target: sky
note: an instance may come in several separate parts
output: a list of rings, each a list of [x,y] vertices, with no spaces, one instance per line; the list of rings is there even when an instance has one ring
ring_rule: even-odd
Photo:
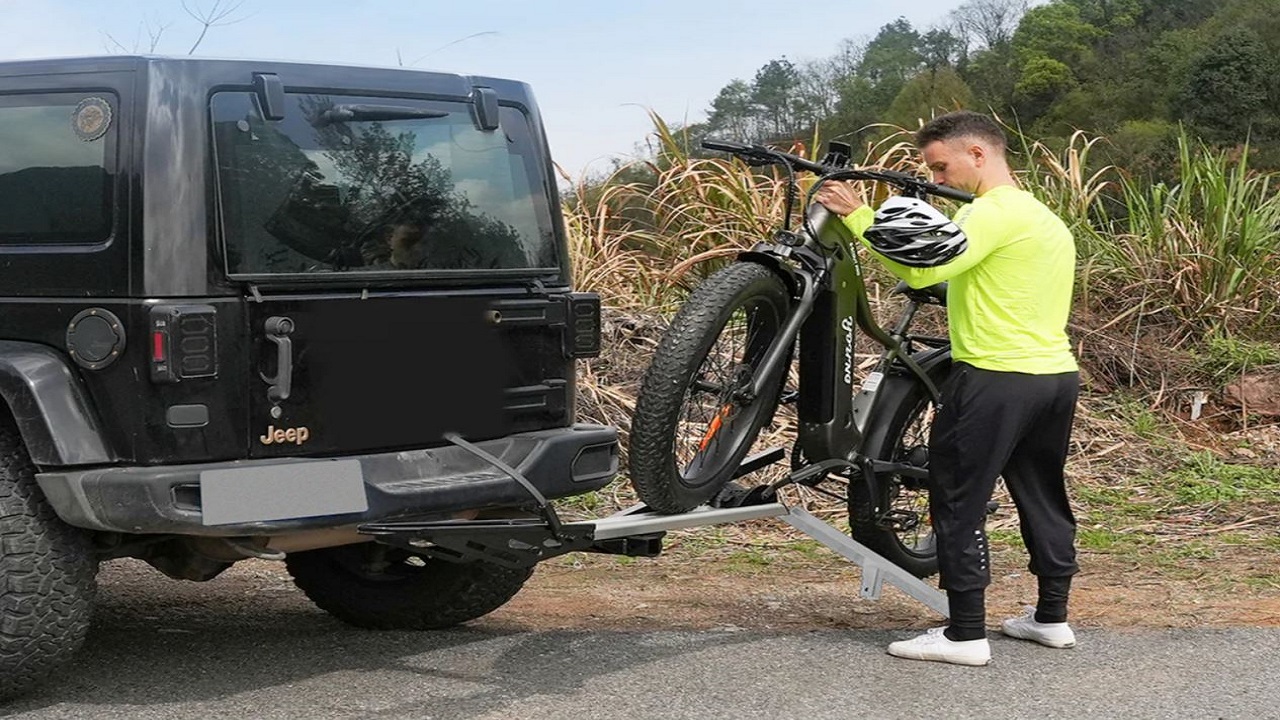
[[[882,25],[904,16],[919,30],[941,25],[962,0],[917,0],[906,5],[875,0],[803,3],[757,0],[499,0],[438,2],[433,0],[221,0],[241,3],[227,25],[211,28],[196,50],[196,56],[342,63],[393,67],[401,64],[427,70],[511,78],[531,83],[542,113],[553,157],[570,176],[608,171],[611,157],[630,158],[653,128],[646,112],[652,110],[671,123],[699,122],[719,90],[734,79],[750,80],[761,66],[783,56],[795,62],[832,56],[844,38],[871,38]],[[150,29],[161,30],[156,54],[187,55],[202,27],[186,13],[180,0],[0,0],[0,60],[104,54],[108,52],[150,52]],[[208,11],[215,0],[185,0],[189,8]]]

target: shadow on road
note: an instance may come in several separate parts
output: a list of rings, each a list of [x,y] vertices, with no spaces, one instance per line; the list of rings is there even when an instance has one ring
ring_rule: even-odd
[[[748,640],[747,633],[705,631],[694,640],[669,643],[648,633],[533,632],[515,623],[483,618],[461,628],[432,632],[378,632],[349,628],[310,605],[301,594],[275,576],[193,584],[165,580],[138,566],[108,574],[100,590],[99,609],[86,645],[71,665],[38,691],[0,709],[0,715],[76,707],[93,715],[116,715],[129,707],[222,704],[232,697],[238,702],[292,692],[327,705],[320,696],[332,693],[334,703],[395,713],[429,701],[431,716],[471,715],[507,707],[533,695],[559,695],[577,691],[595,677],[668,658]]]

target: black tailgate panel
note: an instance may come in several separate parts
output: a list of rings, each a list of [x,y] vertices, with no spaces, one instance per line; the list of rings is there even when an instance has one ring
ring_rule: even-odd
[[[250,455],[261,456],[330,453],[436,444],[449,431],[470,439],[497,438],[518,430],[565,424],[564,408],[558,414],[542,411],[535,420],[513,400],[533,387],[562,384],[571,364],[561,353],[563,328],[551,322],[503,324],[496,299],[461,295],[417,295],[413,296],[288,298],[249,302],[256,365],[250,376]],[[272,418],[265,377],[275,376],[278,347],[266,337],[263,327],[271,317],[288,317],[295,327],[289,336],[294,373],[289,397],[279,403],[281,416]]]

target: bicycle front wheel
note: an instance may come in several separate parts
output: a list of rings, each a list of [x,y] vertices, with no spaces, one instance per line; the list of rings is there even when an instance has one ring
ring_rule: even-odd
[[[788,363],[783,363],[764,384],[764,391],[753,397],[748,391],[756,381],[758,368],[786,321],[791,301],[785,285],[771,269],[754,262],[737,262],[717,272],[700,285],[681,308],[662,339],[642,382],[630,435],[630,478],[642,501],[658,513],[684,513],[712,499],[731,478],[776,408]]]

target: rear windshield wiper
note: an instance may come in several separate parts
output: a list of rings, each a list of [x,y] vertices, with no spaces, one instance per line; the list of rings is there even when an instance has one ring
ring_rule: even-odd
[[[313,124],[318,127],[334,123],[356,120],[364,121],[427,118],[440,118],[449,116],[447,112],[409,107],[356,104],[334,106],[324,111]]]

